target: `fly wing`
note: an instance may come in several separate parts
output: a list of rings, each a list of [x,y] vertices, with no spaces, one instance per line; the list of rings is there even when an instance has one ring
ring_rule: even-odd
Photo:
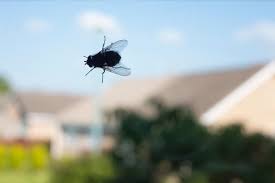
[[[127,76],[131,74],[131,69],[125,66],[121,63],[118,63],[118,64],[112,67],[105,67],[106,70],[115,74],[117,74],[123,76]]]
[[[116,42],[111,44],[105,48],[104,47],[104,51],[114,51],[119,53],[128,45],[128,41],[126,40],[118,40],[120,41],[116,41]]]

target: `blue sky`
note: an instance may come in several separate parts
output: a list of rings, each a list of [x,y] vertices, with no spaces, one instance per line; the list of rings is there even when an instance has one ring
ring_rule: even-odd
[[[130,42],[128,46],[122,53],[124,64],[132,68],[132,75],[128,78],[153,77],[202,71],[229,68],[258,63],[275,57],[275,3],[267,2],[263,3],[249,2],[245,1],[240,3],[213,2],[149,1],[94,1],[70,2],[54,1],[37,3],[33,2],[0,2],[0,73],[6,76],[12,83],[15,88],[21,90],[45,90],[75,93],[84,93],[97,92],[113,83],[127,78],[109,73],[105,75],[105,83],[101,84],[101,70],[96,70],[87,77],[83,77],[89,69],[84,65],[83,55],[93,54],[101,49],[104,34],[107,34],[107,44],[120,39],[126,39]]]

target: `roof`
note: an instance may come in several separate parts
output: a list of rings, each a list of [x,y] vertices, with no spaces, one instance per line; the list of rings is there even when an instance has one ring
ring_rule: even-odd
[[[258,88],[265,82],[273,78],[275,74],[275,61],[271,61],[271,62],[267,64],[260,69],[252,76],[235,89],[221,100],[217,103],[204,114],[201,117],[203,123],[207,125],[211,125],[212,123],[217,122],[217,119],[221,116],[227,111],[229,110],[237,104],[243,99]]]
[[[88,124],[92,122],[94,122],[95,116],[96,118],[95,114],[96,110],[95,111],[96,106],[95,105],[95,101],[90,97],[86,97],[81,100],[65,108],[59,112],[57,116],[59,121],[62,123],[66,124],[67,123],[72,124],[70,123],[84,124]]]
[[[108,111],[113,110],[117,108],[134,108],[141,107],[144,103],[146,101],[150,98],[156,95],[156,93],[169,83],[172,78],[163,78],[159,77],[161,78],[131,79],[127,80],[114,85],[111,88],[107,89],[105,93],[101,96],[102,106],[104,109]]]
[[[264,65],[262,64],[240,68],[221,71],[211,71],[204,73],[185,75],[167,78],[147,79],[128,80],[117,84],[107,90],[102,97],[104,108],[110,110],[117,108],[142,108],[147,100],[154,97],[161,99],[166,103],[164,104],[175,106],[175,105],[190,106],[199,117],[221,100],[239,86],[260,70]]]
[[[221,100],[236,88],[253,75],[263,67],[263,65],[254,65],[249,67],[243,68],[234,69],[223,71],[217,71],[200,74],[188,75],[184,76],[180,76],[176,78],[164,88],[159,92],[158,96],[164,100],[168,105],[187,105],[192,108],[195,113],[199,116],[205,112],[219,101]]]
[[[18,95],[23,104],[26,109],[24,109],[28,112],[37,113],[55,113],[65,108],[70,105],[71,105],[84,98],[83,96],[71,95],[58,93],[34,92],[19,92]]]

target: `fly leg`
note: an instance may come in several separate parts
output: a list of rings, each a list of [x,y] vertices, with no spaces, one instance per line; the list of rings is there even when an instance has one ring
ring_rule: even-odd
[[[102,53],[104,50],[104,48],[106,40],[106,36],[104,36],[104,40],[102,48]]]
[[[84,61],[85,65],[87,65],[87,61]],[[86,56],[82,56],[84,57],[88,59],[88,57]]]
[[[94,67],[84,76],[86,76],[96,67]]]
[[[102,84],[103,82],[103,77],[105,72],[105,68],[104,67],[102,74]]]

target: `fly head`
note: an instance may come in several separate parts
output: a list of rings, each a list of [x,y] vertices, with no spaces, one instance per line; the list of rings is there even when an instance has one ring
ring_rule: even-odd
[[[93,56],[89,55],[88,57],[84,56],[84,57],[88,59],[85,61],[84,61],[86,66],[87,65],[90,67],[94,67],[93,60]]]

